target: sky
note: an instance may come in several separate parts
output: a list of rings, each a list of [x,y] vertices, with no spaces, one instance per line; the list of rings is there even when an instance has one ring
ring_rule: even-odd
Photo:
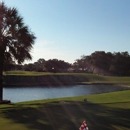
[[[35,63],[38,59],[42,58],[46,60],[53,59],[64,60],[65,62],[74,63],[76,59],[80,59],[82,55],[91,55],[93,52],[98,51],[113,52],[111,53],[118,52],[122,52],[126,51],[130,52],[130,0],[3,0],[5,4],[9,7],[15,7],[18,9],[19,13],[23,18],[24,22],[35,35],[37,38],[33,47],[31,53],[33,57],[32,61],[24,62],[27,63]]]

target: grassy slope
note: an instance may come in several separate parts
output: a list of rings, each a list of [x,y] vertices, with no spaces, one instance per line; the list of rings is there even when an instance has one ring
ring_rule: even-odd
[[[129,130],[130,128],[130,95],[130,90],[126,90],[128,91],[122,91],[103,94],[99,94],[77,97],[65,98],[57,99],[43,100],[27,102],[13,104],[5,105],[0,105],[0,127],[4,130],[58,130],[74,130],[78,129],[84,119],[87,119],[89,128],[91,130]],[[89,102],[83,102],[84,97],[85,98],[89,100]]]
[[[125,77],[109,76],[103,76],[94,74],[82,73],[53,73],[37,72],[21,71],[10,71],[3,74],[8,75],[16,75],[21,76],[19,75],[24,76],[33,76],[48,75],[53,75],[51,76],[60,75],[71,75],[78,76],[82,77],[86,79],[86,83],[85,81],[84,84],[99,83],[114,84],[129,85],[130,85],[130,77]]]

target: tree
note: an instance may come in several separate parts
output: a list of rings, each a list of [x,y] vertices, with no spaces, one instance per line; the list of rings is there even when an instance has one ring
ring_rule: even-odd
[[[26,27],[25,24],[23,22],[23,18],[18,14],[18,10],[17,9],[13,7],[13,8],[8,7],[3,3],[5,2],[0,2],[0,101],[4,100],[3,99],[3,67],[5,60],[12,59],[12,61],[16,61],[20,64],[21,63],[25,61],[23,60],[31,60],[32,58],[30,52],[33,47],[34,42],[36,37],[34,35],[29,29],[27,25]]]
[[[113,54],[114,56],[111,63],[110,70],[110,71],[116,75],[121,76],[126,76],[130,75],[130,56],[128,52],[124,52],[120,53],[121,52],[116,52]]]
[[[88,56],[83,55],[82,54],[81,59],[76,59],[74,63],[73,62],[73,67],[77,73],[79,70],[81,72],[82,70],[82,72],[86,71],[87,67],[88,69],[88,64],[86,58]]]
[[[63,72],[67,70],[65,69],[68,69],[71,65],[68,63],[62,60],[54,59],[49,59],[49,60],[45,62],[45,65],[46,71],[51,72]]]
[[[24,68],[25,71],[33,71],[34,69],[34,64],[30,63],[29,64],[25,64],[23,68]]]
[[[11,60],[13,59],[9,59],[9,60],[6,61],[6,59],[4,63],[3,71],[9,71],[13,69],[14,69],[15,62],[13,61]]]
[[[45,63],[45,59],[41,58],[36,62],[35,63],[36,67],[37,65],[37,71],[41,71],[40,72],[44,71],[45,66],[44,68]]]

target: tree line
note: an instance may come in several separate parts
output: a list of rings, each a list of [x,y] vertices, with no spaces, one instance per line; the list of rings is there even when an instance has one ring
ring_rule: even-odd
[[[105,75],[109,75],[124,76],[130,76],[130,56],[128,52],[127,51],[123,52],[114,52],[114,53],[102,51],[96,51],[90,55],[86,56],[85,55],[81,56],[81,58],[76,60],[74,64],[72,65],[78,68],[80,68],[85,71],[88,69],[91,69],[92,74],[93,73]]]
[[[13,63],[15,62],[11,63],[5,64],[4,69],[4,71],[17,70],[31,71],[44,72],[66,72],[66,71],[70,66],[71,68],[71,64],[67,62],[66,62],[63,60],[53,59],[45,60],[44,58],[40,58],[40,59],[33,63],[26,64],[22,65]]]
[[[102,51],[96,51],[90,55],[85,55],[81,56],[81,58],[75,60],[75,62],[71,64],[62,60],[54,59],[50,59],[46,61],[44,58],[40,58],[37,62],[21,65],[13,64],[6,64],[5,67],[5,71],[10,70],[22,70],[29,71],[48,72],[70,72],[69,70],[70,67],[72,71],[71,72],[88,72],[104,75],[108,75],[125,76],[129,76],[130,74],[130,56],[128,52],[114,52],[114,53]]]

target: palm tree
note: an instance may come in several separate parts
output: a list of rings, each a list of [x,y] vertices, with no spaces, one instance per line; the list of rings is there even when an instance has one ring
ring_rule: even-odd
[[[0,101],[4,100],[3,99],[3,66],[5,61],[12,59],[12,61],[15,61],[20,64],[21,63],[25,61],[23,60],[31,60],[32,58],[30,52],[33,47],[34,42],[36,38],[32,32],[28,29],[28,26],[25,26],[23,22],[23,18],[18,14],[18,10],[15,8],[10,8],[6,6],[5,5],[3,2],[0,2]]]

